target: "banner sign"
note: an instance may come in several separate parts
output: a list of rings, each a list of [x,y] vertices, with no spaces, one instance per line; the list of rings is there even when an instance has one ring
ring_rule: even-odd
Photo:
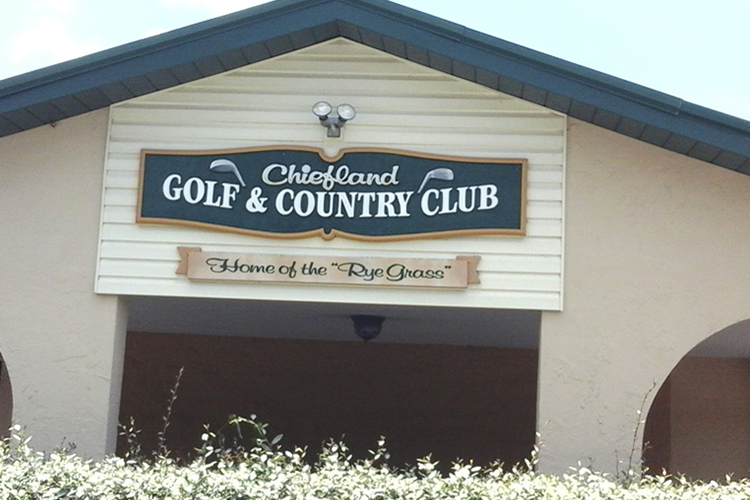
[[[467,234],[490,234],[523,235],[525,230],[526,161],[449,157],[372,149],[344,150],[335,158],[326,157],[321,150],[290,147],[201,152],[142,151],[137,222],[192,225],[276,237],[305,237],[317,235],[329,240],[337,235],[358,239],[405,239]]]
[[[372,286],[403,286],[408,287],[465,289],[470,284],[479,283],[476,267],[480,257],[458,257],[454,260],[440,259],[409,259],[307,256],[253,255],[203,252],[201,248],[178,247],[182,260],[176,273],[198,281],[236,281],[282,283],[305,283]]]

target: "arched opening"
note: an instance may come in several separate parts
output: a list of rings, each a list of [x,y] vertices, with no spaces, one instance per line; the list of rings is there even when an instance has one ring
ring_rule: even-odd
[[[13,404],[12,389],[7,367],[1,354],[0,355],[0,438],[4,439],[9,436],[9,430],[12,424]]]
[[[750,477],[750,319],[731,326],[713,335],[692,349],[675,367],[657,394],[648,415],[644,432],[644,463],[652,473],[659,473],[664,470],[671,474],[681,474],[696,480],[722,480],[727,474],[736,479]]]
[[[303,446],[314,459],[324,440],[343,438],[355,457],[364,458],[384,435],[393,466],[402,466],[430,454],[446,468],[457,458],[472,459],[481,464],[499,460],[511,465],[529,457],[535,442],[536,396],[540,315],[537,311],[470,310],[390,306],[142,298],[131,300],[120,416],[123,424],[135,417],[143,450],[154,449],[174,380],[181,367],[185,367],[167,431],[167,446],[183,456],[199,445],[199,437],[206,422],[215,430],[226,422],[229,414],[252,415],[269,424],[270,435],[283,434],[283,446]],[[351,314],[376,314],[386,317],[380,337],[367,343],[355,336]],[[127,441],[120,437],[118,453],[127,451]]]

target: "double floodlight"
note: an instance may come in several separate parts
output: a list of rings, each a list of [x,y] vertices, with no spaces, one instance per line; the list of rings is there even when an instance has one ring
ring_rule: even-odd
[[[346,104],[340,104],[336,109],[336,116],[331,116],[333,108],[327,101],[319,101],[312,108],[313,113],[319,118],[320,124],[327,128],[327,137],[340,137],[341,133],[341,129],[345,123],[356,117],[356,112],[352,105]]]

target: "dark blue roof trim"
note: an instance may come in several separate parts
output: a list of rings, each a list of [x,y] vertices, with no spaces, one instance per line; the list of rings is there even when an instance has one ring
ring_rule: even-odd
[[[384,0],[279,0],[263,5],[12,78],[0,82],[0,136],[12,134],[114,104],[121,101],[233,69],[337,37],[344,37],[432,68],[504,92],[628,136],[683,154],[750,175],[750,122],[719,112],[465,28]]]

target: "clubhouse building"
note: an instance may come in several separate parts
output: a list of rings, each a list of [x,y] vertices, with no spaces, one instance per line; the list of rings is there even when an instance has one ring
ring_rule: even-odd
[[[256,415],[288,446],[318,447],[326,438],[344,438],[357,456],[385,436],[394,466],[431,454],[443,464],[458,458],[515,463],[540,445],[539,471],[561,473],[579,462],[613,472],[637,463],[702,479],[750,476],[750,123],[382,0],[278,0],[264,5],[8,79],[0,83],[0,424],[22,423],[40,451],[74,441],[77,453],[94,458],[126,450],[117,426],[134,420],[146,448],[152,447],[180,372],[167,440],[176,453],[190,453],[206,424],[220,428],[231,414]]]

